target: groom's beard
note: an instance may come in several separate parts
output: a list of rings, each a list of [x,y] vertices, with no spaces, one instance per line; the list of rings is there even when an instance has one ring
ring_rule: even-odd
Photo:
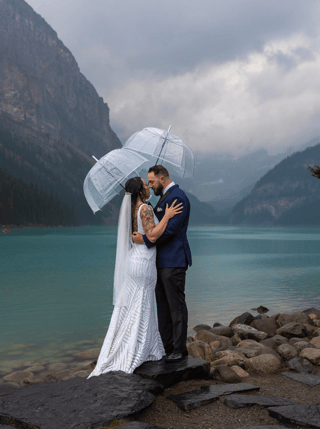
[[[154,194],[155,196],[159,196],[162,195],[163,190],[163,188],[164,190],[163,185],[159,184],[157,188],[155,189],[153,189]]]

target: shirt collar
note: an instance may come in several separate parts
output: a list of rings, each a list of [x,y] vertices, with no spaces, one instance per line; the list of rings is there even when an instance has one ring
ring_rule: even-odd
[[[172,181],[163,191],[162,195],[164,195],[169,189],[175,185],[176,184]]]

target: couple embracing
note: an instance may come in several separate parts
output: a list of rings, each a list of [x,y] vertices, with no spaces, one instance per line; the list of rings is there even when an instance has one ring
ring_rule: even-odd
[[[114,309],[108,330],[95,368],[88,378],[117,370],[131,373],[145,361],[158,361],[164,358],[168,362],[178,362],[187,356],[186,344],[188,315],[185,299],[185,280],[187,268],[191,265],[191,254],[186,235],[190,211],[190,203],[184,192],[170,179],[168,171],[162,166],[157,165],[149,169],[148,178],[149,185],[140,177],[129,179],[125,186],[126,193],[120,210],[118,232],[113,301]],[[148,204],[150,197],[150,187],[156,196],[161,196],[155,208]],[[158,323],[157,325],[154,311],[154,291],[156,295]]]

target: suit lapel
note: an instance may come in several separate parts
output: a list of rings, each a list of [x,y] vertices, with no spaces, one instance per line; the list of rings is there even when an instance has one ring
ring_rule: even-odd
[[[159,206],[166,198],[169,194],[170,194],[171,190],[170,188],[159,200],[157,204],[154,209],[154,212],[156,212],[156,211]]]

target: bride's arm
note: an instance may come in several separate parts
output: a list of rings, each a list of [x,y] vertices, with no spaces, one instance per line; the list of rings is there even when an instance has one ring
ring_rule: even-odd
[[[183,208],[181,203],[176,206],[175,207],[176,199],[169,208],[167,203],[165,213],[162,219],[157,226],[155,225],[153,211],[152,207],[148,205],[145,205],[141,208],[140,213],[143,229],[149,241],[153,243],[156,242],[159,237],[163,234],[170,219],[176,215],[181,213]]]

